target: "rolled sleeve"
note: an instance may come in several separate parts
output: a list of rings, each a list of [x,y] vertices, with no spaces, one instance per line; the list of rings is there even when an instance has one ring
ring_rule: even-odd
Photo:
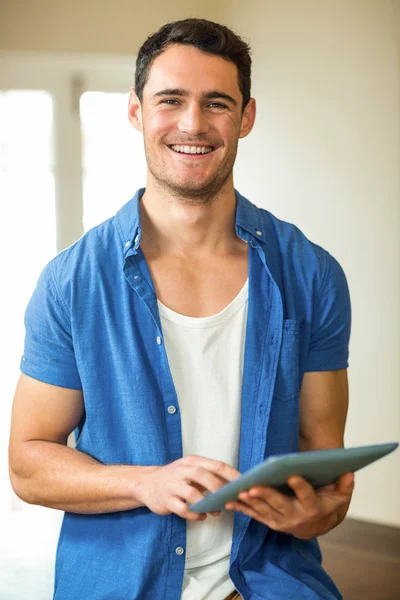
[[[71,331],[71,320],[66,306],[63,302],[56,288],[50,262],[45,268],[40,276],[35,290],[31,298],[25,313],[25,326],[26,330],[24,352],[20,367],[22,372],[31,377],[50,384],[72,389],[82,389],[81,382],[76,363]]]
[[[328,255],[328,272],[321,289],[315,301],[313,313],[312,326],[307,362],[306,371],[322,371],[343,369],[348,367],[350,333],[351,329],[351,306],[349,290],[345,274],[339,263],[332,256]]]

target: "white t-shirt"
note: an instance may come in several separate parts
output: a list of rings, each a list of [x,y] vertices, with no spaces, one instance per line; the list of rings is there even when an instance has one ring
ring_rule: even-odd
[[[237,468],[239,449],[242,382],[248,298],[248,281],[236,298],[218,314],[203,318],[188,317],[177,313],[158,302],[165,345],[172,376],[177,393],[182,425],[183,455],[194,454],[221,460]],[[215,518],[209,515],[204,522],[187,521],[187,538],[182,600],[221,600],[234,590],[234,586],[228,575],[233,526],[233,513],[225,511]]]

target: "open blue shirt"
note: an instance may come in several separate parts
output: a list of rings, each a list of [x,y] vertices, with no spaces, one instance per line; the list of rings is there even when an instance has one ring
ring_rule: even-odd
[[[139,208],[143,188],[112,218],[87,233],[73,245],[56,256],[44,269],[26,312],[26,342],[20,370],[31,377],[57,386],[84,390],[85,416],[76,431],[76,448],[105,464],[162,465],[182,458],[181,422],[177,397],[168,364],[154,287],[140,245],[141,230]],[[320,247],[310,242],[294,225],[282,221],[252,204],[237,192],[236,233],[249,244],[249,298],[242,394],[239,470],[243,472],[270,455],[298,451],[299,428],[299,393],[304,372],[346,369],[350,329],[350,303],[347,282],[339,263]],[[180,600],[185,561],[186,521],[176,515],[158,516],[145,507],[127,511],[94,515],[65,513],[57,552],[54,600]],[[230,578],[245,600],[309,600],[342,598],[332,581],[322,568],[317,540],[302,540],[272,530],[241,513],[236,513],[231,553]]]

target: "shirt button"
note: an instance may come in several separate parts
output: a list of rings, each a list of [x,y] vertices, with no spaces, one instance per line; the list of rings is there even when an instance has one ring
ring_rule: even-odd
[[[175,414],[177,409],[176,408],[175,406],[171,405],[167,407],[169,408],[167,409],[169,414]]]
[[[158,345],[161,345],[162,344],[162,340],[160,336],[157,336],[156,340]]]
[[[262,232],[260,230],[256,230],[256,234],[259,236],[262,236]]]
[[[125,244],[125,246],[126,248],[130,246],[131,242],[129,241],[128,240]]]
[[[175,549],[175,553],[180,556],[184,554],[184,548],[182,547],[178,547]]]

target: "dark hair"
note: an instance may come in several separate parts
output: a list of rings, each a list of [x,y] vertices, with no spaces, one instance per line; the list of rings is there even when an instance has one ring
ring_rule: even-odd
[[[190,18],[170,23],[163,26],[156,32],[148,37],[139,50],[136,62],[135,83],[136,93],[141,103],[143,98],[143,90],[148,78],[150,69],[153,61],[156,57],[166,50],[169,45],[174,44],[192,45],[203,52],[220,56],[234,63],[238,69],[238,81],[240,90],[243,96],[243,110],[250,98],[251,78],[251,65],[250,46],[226,26],[204,19]]]

